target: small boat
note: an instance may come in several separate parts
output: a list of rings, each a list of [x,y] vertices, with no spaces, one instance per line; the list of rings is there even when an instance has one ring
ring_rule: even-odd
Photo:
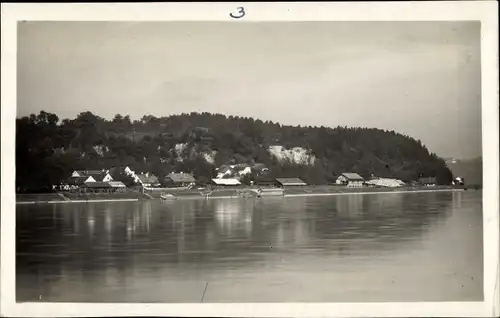
[[[161,199],[164,200],[176,200],[177,198],[171,194],[166,193],[162,193],[160,196]]]

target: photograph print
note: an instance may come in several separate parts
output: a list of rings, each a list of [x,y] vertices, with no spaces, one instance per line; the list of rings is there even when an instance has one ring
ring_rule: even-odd
[[[300,303],[483,302],[484,296],[482,100],[481,21],[270,21],[237,23],[220,21],[21,21],[17,22],[15,154],[15,303],[154,303],[159,304]]]

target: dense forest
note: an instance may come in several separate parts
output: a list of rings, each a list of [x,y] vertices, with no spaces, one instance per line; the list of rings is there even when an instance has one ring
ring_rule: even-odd
[[[453,175],[447,167],[444,160],[429,151],[419,140],[391,131],[369,128],[286,126],[274,122],[242,117],[205,113],[195,113],[175,115],[160,118],[149,115],[137,120],[131,120],[129,116],[116,115],[112,120],[107,120],[89,112],[80,113],[76,118],[60,120],[56,114],[42,111],[38,114],[16,119],[16,188],[18,192],[50,192],[51,186],[68,177],[74,169],[105,169],[128,166],[138,172],[152,172],[161,179],[170,172],[192,172],[198,180],[208,180],[216,175],[216,168],[222,165],[244,163],[251,164],[260,163],[269,168],[269,177],[299,177],[311,184],[330,184],[341,172],[356,172],[366,178],[371,176],[392,177],[408,182],[427,176],[436,177],[439,184],[450,184]],[[279,159],[269,152],[269,146],[279,145],[287,149],[301,147],[316,160],[305,163]]]

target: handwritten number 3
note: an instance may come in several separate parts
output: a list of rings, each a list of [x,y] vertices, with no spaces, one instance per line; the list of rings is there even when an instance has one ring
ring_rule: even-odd
[[[230,17],[238,19],[238,18],[242,18],[245,14],[245,11],[243,7],[238,7],[237,10],[238,10],[237,14],[229,13]]]

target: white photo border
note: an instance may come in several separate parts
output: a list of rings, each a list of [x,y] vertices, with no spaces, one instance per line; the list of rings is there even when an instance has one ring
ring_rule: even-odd
[[[50,4],[19,4],[13,3],[1,5],[1,227],[1,315],[14,317],[87,316],[148,316],[247,317],[373,317],[377,316],[392,317],[499,317],[499,157],[498,58],[498,3],[494,1],[442,1],[416,2],[382,2],[258,3],[254,2],[234,3],[107,3],[85,4],[80,3]],[[141,303],[111,304],[77,303],[15,303],[15,156],[16,73],[17,21],[226,21],[230,23],[240,23],[264,21],[481,21],[482,140],[483,158],[483,226],[484,260],[484,302],[423,302],[389,303],[267,303],[262,304],[244,303],[216,304],[147,304]],[[247,15],[239,19],[232,18],[228,15],[243,6]]]

